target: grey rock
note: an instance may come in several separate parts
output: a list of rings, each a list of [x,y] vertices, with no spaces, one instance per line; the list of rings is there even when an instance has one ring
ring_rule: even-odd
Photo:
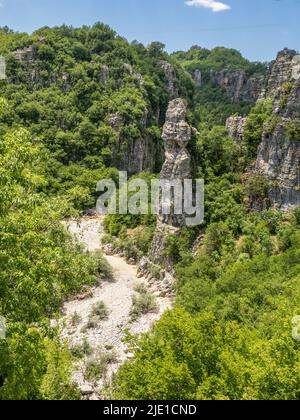
[[[178,180],[183,180],[191,177],[191,157],[186,147],[191,139],[192,135],[192,130],[186,120],[187,109],[183,100],[179,98],[170,102],[166,116],[166,121],[163,130],[163,137],[165,149],[165,161],[162,168],[161,175],[161,179],[169,181]],[[165,251],[168,245],[168,239],[170,235],[179,235],[181,227],[185,226],[185,215],[179,215],[175,214],[173,205],[174,203],[174,192],[171,196],[171,214],[167,215],[159,214],[156,230],[149,255],[150,261],[157,266],[162,280],[168,281],[173,276],[174,266],[173,260],[165,255]],[[160,267],[164,267],[165,273],[162,273]]]
[[[198,69],[197,68],[194,72],[193,78],[197,87],[201,87],[202,85],[202,74],[200,70]]]
[[[162,60],[159,63],[160,68],[164,71],[165,76],[167,84],[166,87],[169,94],[169,98],[170,100],[176,98],[178,98],[179,94],[179,91],[177,85],[178,82],[175,70],[173,66],[169,62]]]
[[[239,144],[244,141],[244,134],[245,126],[247,118],[246,117],[238,116],[232,116],[227,119],[226,124],[227,132],[228,130],[228,135],[233,139],[234,139],[237,144]]]
[[[31,44],[31,46],[21,49],[16,50],[14,53],[16,60],[23,62],[23,61],[28,62],[29,62],[33,61],[34,57],[34,48]]]
[[[287,49],[285,49],[278,53],[276,60],[272,62],[270,68],[269,73],[267,76],[266,97],[274,97],[283,84],[292,80],[292,74],[294,65],[293,62],[294,58],[296,55],[296,51]]]
[[[123,65],[126,72],[128,72],[131,76],[133,73],[133,69],[132,65],[128,63],[124,63]]]
[[[276,61],[272,63],[267,87],[266,96],[273,99],[273,117],[277,123],[272,133],[265,128],[259,150],[255,171],[266,177],[269,182],[270,189],[269,196],[271,203],[274,208],[278,208],[284,211],[289,211],[300,204],[300,139],[291,140],[288,135],[287,125],[295,120],[300,122],[300,79],[298,75],[300,60],[295,51],[285,49],[278,54]],[[281,86],[287,82],[292,82],[292,89],[287,93]]]
[[[228,96],[232,102],[254,102],[258,99],[261,92],[265,84],[265,76],[261,74],[254,75],[249,78],[244,70],[231,70],[225,69],[221,71],[210,71],[210,82],[221,87],[226,91]]]
[[[110,74],[109,67],[107,65],[103,65],[101,68],[100,73],[100,83],[104,84],[104,86],[107,82],[110,76]]]

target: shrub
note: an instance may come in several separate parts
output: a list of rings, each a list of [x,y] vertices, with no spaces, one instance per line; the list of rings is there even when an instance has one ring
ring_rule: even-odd
[[[72,347],[70,351],[71,351],[72,356],[78,359],[82,359],[83,357],[92,355],[93,351],[93,350],[87,339],[83,339],[85,340],[80,344],[78,344]]]
[[[108,309],[103,301],[99,301],[99,302],[92,306],[91,317],[96,318],[99,320],[104,320],[108,318],[109,313]]]
[[[287,123],[286,127],[287,131],[287,139],[290,141],[300,141],[300,120],[298,119],[294,119],[296,120],[291,120],[291,121]]]
[[[71,319],[71,323],[73,327],[75,327],[79,325],[82,319],[82,317],[76,312],[75,312],[72,317]]]
[[[147,314],[151,312],[156,312],[158,308],[157,305],[154,295],[149,292],[145,290],[142,291],[144,292],[132,297],[132,306],[130,312],[130,316],[132,321],[136,321],[140,316]]]
[[[92,382],[96,382],[100,379],[106,376],[108,370],[108,366],[116,362],[118,358],[114,352],[100,352],[97,356],[92,358],[87,361],[84,375],[85,379]]]

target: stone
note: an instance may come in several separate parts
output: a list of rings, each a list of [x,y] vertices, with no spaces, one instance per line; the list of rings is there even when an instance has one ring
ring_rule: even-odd
[[[24,62],[22,61],[32,62],[34,57],[34,48],[31,44],[31,46],[21,49],[16,50],[14,53],[14,55],[17,61]]]
[[[296,55],[296,51],[287,49],[283,49],[285,50],[279,52],[275,61],[272,62],[269,70],[269,74],[267,76],[267,80],[266,91],[265,96],[274,98],[281,87],[284,83],[291,81],[292,77],[293,65],[293,60]]]
[[[191,178],[191,158],[190,154],[186,148],[192,137],[192,131],[186,120],[187,109],[183,100],[179,98],[170,102],[167,112],[165,125],[164,125],[162,137],[164,141],[165,153],[165,160],[160,175],[162,180],[182,180]],[[185,223],[185,214],[177,215],[171,212],[171,215],[164,215],[160,214],[159,218],[163,224],[175,227],[183,227]],[[174,196],[171,199],[171,205],[174,205]]]
[[[202,74],[200,70],[198,69],[197,68],[194,72],[193,78],[197,87],[201,87],[202,85]]]
[[[112,149],[112,166],[113,166],[122,171],[128,171],[129,176],[141,173],[142,172],[154,172],[157,156],[163,155],[161,142],[154,142],[152,138],[146,133],[147,123],[149,111],[146,108],[139,122],[141,134],[138,138],[129,138],[124,134],[122,134],[122,128],[124,124],[122,116],[118,113],[109,115],[108,123],[115,131],[117,135],[116,141]]]
[[[270,69],[269,78],[265,95],[273,99],[273,118],[277,123],[271,134],[268,129],[264,131],[259,149],[256,163],[255,172],[265,176],[269,183],[269,197],[272,207],[280,209],[284,211],[289,211],[300,204],[300,139],[292,140],[288,138],[288,124],[295,120],[300,121],[300,78],[297,78],[299,62],[299,59],[295,51],[286,49],[278,54],[277,58],[272,64]],[[287,93],[281,86],[287,82],[292,82],[291,90]]]
[[[300,55],[297,55],[293,57],[292,64],[292,79],[295,80],[299,80],[300,78]]]
[[[176,98],[178,98],[179,94],[179,91],[177,85],[178,82],[175,70],[171,63],[167,61],[161,60],[159,63],[160,68],[163,70],[167,84],[166,87],[169,94],[169,98],[170,100]]]
[[[165,151],[165,160],[160,175],[161,179],[171,181],[175,179],[182,181],[187,178],[191,178],[191,158],[187,146],[192,137],[192,130],[186,121],[187,113],[186,103],[182,99],[178,98],[169,102],[162,138],[163,136]],[[174,209],[174,192],[171,198],[171,208],[173,211],[168,215],[159,214],[156,229],[149,256],[152,266],[157,268],[162,278],[161,268],[164,268],[164,278],[170,280],[174,269],[174,264],[172,260],[164,254],[168,244],[168,239],[170,235],[178,235],[181,227],[185,226],[185,215],[176,215]]]
[[[100,82],[105,85],[107,82],[110,76],[110,74],[109,67],[107,65],[103,65],[101,68],[100,73]]]
[[[226,127],[228,132],[229,137],[230,137],[238,144],[239,144],[244,141],[244,133],[246,121],[247,120],[245,117],[239,116],[232,116],[227,119],[226,123]]]
[[[133,73],[133,69],[132,65],[128,63],[124,63],[123,65],[126,72],[128,72],[131,76]]]
[[[256,74],[248,78],[246,72],[243,70],[234,70],[223,69],[225,70],[217,71],[211,70],[209,76],[210,82],[223,88],[226,92],[229,98],[233,102],[241,102],[241,101],[250,103],[254,102],[258,99],[265,84],[265,76],[262,74]]]

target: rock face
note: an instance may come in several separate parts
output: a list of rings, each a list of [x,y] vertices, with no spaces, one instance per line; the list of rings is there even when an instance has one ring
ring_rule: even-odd
[[[187,111],[186,106],[183,100],[179,98],[170,102],[167,111],[165,124],[163,130],[163,136],[165,151],[165,160],[161,172],[161,180],[173,181],[178,180],[182,181],[187,178],[191,178],[191,158],[187,148],[192,136],[192,129],[188,124],[186,120]],[[152,277],[157,287],[164,293],[171,293],[174,280],[174,263],[171,257],[166,256],[165,251],[168,245],[168,238],[172,235],[179,235],[181,227],[185,226],[185,216],[175,214],[174,207],[174,191],[171,197],[171,210],[170,215],[159,214],[156,230],[148,258],[143,258],[140,264],[140,270],[141,274]]]
[[[105,85],[107,82],[110,76],[110,74],[109,67],[107,65],[103,65],[101,68],[100,73],[100,83]]]
[[[244,133],[246,121],[246,117],[237,116],[233,116],[228,118],[226,122],[226,126],[228,133],[229,136],[234,139],[237,144],[243,143],[244,139]]]
[[[169,99],[171,100],[179,97],[179,90],[177,86],[178,82],[175,70],[171,63],[163,60],[159,62],[159,67],[163,70],[166,80],[167,85],[166,86],[167,90],[169,94]]]
[[[192,136],[192,132],[191,128],[186,121],[186,106],[182,99],[177,99],[170,102],[166,116],[166,121],[163,130],[163,136],[165,151],[165,161],[162,168],[161,175],[161,179],[170,181],[177,180],[181,180],[182,183],[184,179],[191,178],[191,157],[186,147],[190,141]],[[184,226],[184,215],[177,215],[173,213],[169,215],[159,215],[162,222],[168,225],[176,227],[180,227]]]
[[[183,180],[191,177],[191,157],[186,147],[190,141],[192,136],[192,130],[186,120],[186,115],[187,111],[185,103],[182,99],[175,99],[169,103],[169,105],[166,116],[166,120],[163,131],[163,137],[165,149],[165,161],[161,173],[161,179],[170,181],[177,180]],[[165,256],[165,251],[168,245],[168,239],[170,235],[179,235],[181,227],[185,226],[185,216],[175,214],[173,205],[174,203],[174,193],[171,197],[171,214],[167,215],[159,214],[156,231],[149,256],[149,261],[144,261],[144,265],[150,272],[157,268],[153,271],[158,271],[158,278],[164,286],[172,288],[174,271],[172,258]]]
[[[269,197],[273,207],[288,211],[300,204],[300,130],[293,137],[289,133],[289,126],[292,124],[300,124],[300,56],[297,56],[295,51],[288,50],[286,49],[278,54],[276,61],[272,64],[266,92],[264,96],[273,98],[273,119],[275,122],[273,132],[265,129],[259,151],[256,166],[256,171],[266,177],[270,184],[270,190]]]
[[[193,79],[194,80],[197,87],[201,87],[202,85],[202,74],[200,70],[198,69],[197,68],[194,72]]]
[[[255,172],[264,176],[269,183],[269,197],[272,207],[287,211],[300,204],[300,57],[294,50],[284,49],[271,64],[260,94],[259,99],[271,98],[273,105],[273,110],[271,122],[271,131],[269,123],[264,129],[255,167]],[[229,135],[239,144],[243,143],[246,118],[239,116],[233,116],[227,120],[226,125]],[[299,128],[292,137],[289,132],[290,124],[295,124]]]
[[[219,86],[226,90],[228,96],[232,102],[244,102],[248,103],[255,102],[259,97],[265,84],[265,77],[261,74],[257,74],[249,78],[244,70],[238,70],[234,71],[230,70],[223,70],[218,72],[211,70],[209,77],[211,83]]]
[[[296,51],[287,49],[285,49],[278,53],[276,60],[272,62],[270,68],[269,73],[267,76],[267,83],[265,97],[272,97],[276,94],[283,84],[292,80],[292,75],[295,61],[294,60],[296,56]]]
[[[26,61],[26,62],[30,62],[33,61],[34,57],[34,49],[32,45],[28,47],[23,49],[19,49],[14,52],[15,59],[21,62]]]
[[[122,133],[123,121],[122,117],[118,114],[112,114],[109,118],[108,123],[114,130],[117,137],[116,142],[112,149],[112,164],[120,170],[127,171],[129,176],[137,174],[144,171],[150,172],[154,172],[159,161],[160,156],[163,157],[163,150],[161,142],[154,141],[152,137],[146,132],[147,124],[147,112],[145,109],[145,115],[140,122],[141,134],[138,138],[129,138],[124,134]]]

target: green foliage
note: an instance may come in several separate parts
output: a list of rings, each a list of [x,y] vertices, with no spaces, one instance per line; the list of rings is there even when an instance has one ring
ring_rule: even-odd
[[[163,45],[154,42],[148,48],[136,43],[130,44],[105,25],[98,23],[90,27],[75,28],[64,26],[51,28],[43,28],[30,35],[8,32],[0,32],[0,51],[7,59],[7,81],[0,81],[0,95],[10,100],[11,109],[15,110],[14,117],[8,109],[1,115],[0,122],[9,126],[25,125],[50,153],[47,171],[47,192],[55,194],[60,193],[69,196],[73,194],[76,187],[82,187],[78,200],[74,200],[74,204],[77,208],[88,207],[95,204],[96,182],[107,177],[106,168],[112,166],[127,170],[128,164],[125,156],[132,153],[136,140],[146,138],[149,142],[153,141],[155,152],[155,169],[159,171],[161,164],[161,150],[160,127],[164,121],[164,114],[167,107],[168,99],[165,76],[161,70],[159,63],[162,59],[168,61],[172,60],[163,50]],[[192,83],[186,72],[175,61],[174,66],[181,96],[186,96],[192,91]],[[18,50],[24,56],[22,60],[16,59],[15,55]],[[26,55],[26,50],[29,46],[32,50],[31,57]],[[115,118],[119,121],[113,129],[111,120]]]
[[[174,53],[174,56],[191,72],[197,69],[201,70],[206,75],[210,70],[219,71],[226,69],[227,70],[245,70],[250,75],[257,72],[265,72],[265,65],[258,63],[251,63],[243,57],[239,51],[222,47],[218,47],[210,50],[197,46],[193,46],[189,51],[185,52],[181,51]]]
[[[200,133],[197,138],[197,157],[199,161],[198,165],[200,173],[205,176],[206,181],[213,175],[217,176],[235,171],[238,167],[238,163],[240,152],[238,147],[228,135],[225,127],[214,126],[211,130],[204,126],[200,129]]]
[[[250,177],[247,183],[246,189],[251,202],[253,202],[263,204],[267,199],[270,186],[268,179],[264,176],[260,174],[254,174],[256,175]]]
[[[107,319],[109,312],[104,302],[102,301],[100,301],[95,304],[94,305],[92,309],[91,314],[92,317],[96,317],[97,319],[102,320]]]
[[[266,70],[266,66],[259,63],[252,63],[242,57],[241,53],[233,49],[218,47],[210,50],[197,46],[193,46],[188,52],[181,51],[174,53],[173,56],[193,77],[196,70],[200,70],[202,77],[202,85],[196,88],[194,98],[194,118],[197,123],[205,123],[212,127],[215,125],[224,125],[227,118],[233,114],[246,115],[250,110],[252,103],[239,102],[234,103],[227,93],[225,89],[213,83],[211,79],[212,74],[221,72],[230,74],[235,71],[244,71],[247,77],[249,77],[254,74],[263,74]]]
[[[84,339],[82,343],[76,345],[71,348],[71,354],[74,358],[79,359],[81,359],[87,356],[91,356],[93,352],[93,350],[87,339]]]
[[[290,141],[300,141],[300,121],[299,119],[295,119],[290,121],[286,124],[287,135],[287,139]]]
[[[300,376],[299,343],[292,338],[292,320],[299,312],[300,217],[298,208],[288,216],[272,209],[250,213],[249,207],[265,209],[268,205],[269,182],[261,175],[251,176],[246,183],[243,173],[249,161],[254,160],[263,134],[270,137],[283,119],[273,115],[272,100],[259,101],[251,110],[252,103],[233,103],[225,89],[212,83],[211,74],[244,71],[247,77],[265,72],[266,66],[246,61],[238,51],[224,48],[208,50],[196,46],[168,57],[163,44],[156,42],[147,47],[135,42],[130,44],[105,25],[98,23],[91,27],[74,28],[63,25],[52,29],[45,27],[30,35],[0,28],[0,54],[6,57],[8,78],[0,84],[0,122],[0,315],[6,318],[8,327],[6,340],[0,340],[0,399],[51,400],[80,399],[78,391],[70,382],[72,358],[87,358],[85,378],[96,383],[106,377],[109,365],[116,362],[116,355],[111,350],[94,354],[87,340],[72,348],[71,355],[60,341],[57,329],[50,325],[49,319],[58,316],[64,299],[113,275],[101,255],[85,253],[66,232],[60,221],[66,216],[78,215],[74,208],[81,210],[96,205],[96,182],[107,177],[118,181],[117,168],[127,169],[136,142],[146,138],[151,145],[155,169],[158,173],[163,160],[161,130],[169,98],[162,60],[172,63],[175,73],[175,86],[189,104],[189,122],[199,129],[189,147],[193,160],[193,175],[205,178],[205,223],[195,228],[186,228],[168,238],[164,257],[175,265],[177,282],[174,309],[166,312],[149,333],[139,337],[129,337],[129,351],[135,355],[123,365],[114,379],[112,390],[114,398],[127,399],[299,400]],[[149,252],[157,219],[153,216],[116,214],[106,217],[104,224],[107,234],[106,241],[123,250],[126,257],[136,261]],[[142,315],[157,310],[156,298],[140,284],[135,288],[130,315],[133,321]],[[226,118],[236,113],[246,115],[245,144],[239,145],[229,138],[224,125]],[[110,314],[103,302],[98,302],[92,309],[86,328],[95,328]],[[293,119],[285,125],[287,140],[295,141],[300,139],[299,120]],[[281,111],[287,103],[294,84],[288,82],[281,87]],[[201,71],[204,84],[196,89],[191,78],[197,68]],[[151,277],[159,278],[162,267],[153,264],[149,266]],[[153,174],[139,174],[149,187]],[[70,322],[76,328],[81,321],[76,312]],[[143,205],[150,207],[149,199]]]
[[[258,147],[261,142],[264,129],[264,124],[269,124],[269,129],[270,133],[275,124],[270,124],[271,119],[272,115],[273,106],[271,100],[259,100],[256,104],[252,109],[249,114],[247,118],[245,127],[244,136],[248,146],[248,153],[250,158],[255,158],[257,155],[257,151]]]
[[[135,357],[122,366],[113,384],[114,397],[122,399],[160,399],[255,400],[299,400],[299,344],[292,337],[292,318],[299,313],[299,267],[300,231],[295,222],[276,221],[274,229],[275,213],[265,212],[262,219],[259,215],[251,215],[246,219],[242,239],[224,249],[222,259],[210,250],[222,248],[218,230],[212,225],[202,246],[202,251],[190,266],[180,265],[177,270],[178,290],[176,306],[174,310],[165,314],[149,333],[140,338],[131,338],[130,344]],[[290,240],[279,253],[269,245],[282,237],[281,229],[287,230]],[[256,248],[252,254],[246,253],[242,244],[251,239]],[[270,240],[275,229],[278,233],[277,238]],[[228,239],[228,231],[224,236]],[[206,244],[213,245],[211,249]]]
[[[114,352],[100,352],[100,353],[88,360],[86,364],[85,375],[85,380],[96,382],[102,378],[106,376],[108,369],[109,365],[115,363],[117,359]]]
[[[132,306],[130,312],[130,316],[132,321],[135,321],[140,317],[151,312],[156,312],[158,307],[155,299],[154,295],[145,289],[140,288],[136,289],[136,290],[138,294],[132,296]]]
[[[80,291],[84,284],[95,284],[102,275],[102,261],[100,257],[81,254],[81,249],[67,233],[60,222],[69,204],[60,199],[49,199],[41,192],[46,182],[44,177],[45,169],[44,154],[37,144],[33,144],[27,131],[20,129],[6,134],[0,141],[0,270],[1,274],[0,295],[0,314],[6,318],[8,324],[7,339],[0,342],[0,376],[4,384],[0,388],[0,399],[78,399],[78,393],[74,387],[70,385],[70,373],[71,361],[67,351],[59,342],[56,331],[49,328],[49,317],[53,316],[60,308],[65,296]]]

